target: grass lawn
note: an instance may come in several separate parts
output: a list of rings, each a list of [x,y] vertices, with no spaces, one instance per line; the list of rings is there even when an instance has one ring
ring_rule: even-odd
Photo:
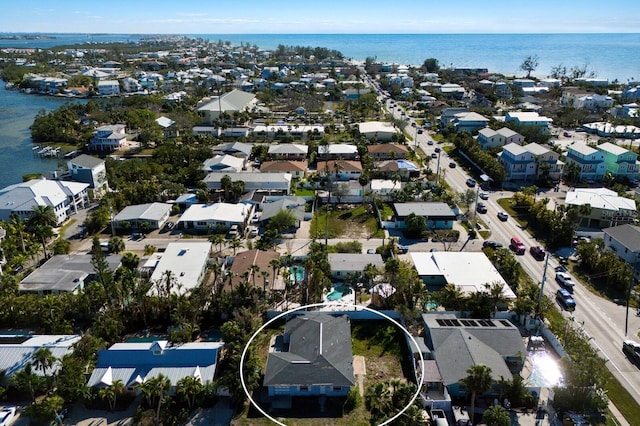
[[[339,238],[343,237],[350,238],[365,238],[376,237],[378,234],[378,225],[375,215],[367,212],[368,205],[360,206],[351,209],[345,210],[336,209],[334,205],[328,214],[324,207],[320,208],[312,220],[311,227],[311,234],[317,238],[321,238],[325,236],[326,230],[328,226],[328,234],[329,238]]]
[[[296,190],[295,195],[298,196],[304,197],[307,196],[314,196],[314,191],[310,189],[300,188]]]

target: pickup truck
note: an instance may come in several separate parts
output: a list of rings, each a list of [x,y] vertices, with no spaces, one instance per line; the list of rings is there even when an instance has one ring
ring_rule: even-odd
[[[573,291],[575,284],[570,275],[565,272],[556,272],[555,278],[556,282],[570,291]]]

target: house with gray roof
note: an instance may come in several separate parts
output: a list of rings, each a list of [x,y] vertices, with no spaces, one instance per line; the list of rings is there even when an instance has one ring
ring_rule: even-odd
[[[245,185],[245,192],[256,191],[270,191],[283,193],[288,195],[290,190],[292,175],[289,173],[267,173],[253,172],[231,173],[219,173],[211,172],[203,179],[209,190],[218,190],[222,189],[221,182],[222,178],[227,175],[231,178],[232,182],[243,181]]]
[[[204,123],[209,124],[213,124],[222,113],[232,114],[235,112],[240,112],[249,110],[257,104],[256,96],[250,93],[238,90],[232,90],[232,91],[221,95],[210,98],[198,105],[197,112],[202,118]]]
[[[500,394],[499,383],[503,379],[507,381],[512,380],[514,374],[519,374],[523,367],[527,351],[517,327],[507,320],[497,319],[459,319],[455,314],[448,312],[440,313],[423,313],[422,317],[424,324],[424,343],[431,352],[431,356],[435,359],[443,383],[452,397],[466,397],[466,389],[461,386],[460,381],[467,376],[467,369],[476,365],[482,364],[490,368],[494,384],[487,394],[496,395]]]
[[[83,254],[84,255],[71,254],[67,255],[54,255],[38,268],[22,280],[19,285],[19,290],[22,292],[33,293],[41,295],[67,293],[76,293],[84,289],[85,285],[89,282],[95,280],[95,270],[91,262],[91,255]],[[111,270],[115,270],[120,266],[122,255],[111,254],[104,257]]]
[[[335,316],[320,312],[310,313],[290,319],[285,326],[284,335],[276,337],[276,343],[268,356],[263,386],[267,387],[269,396],[278,398],[281,402],[290,403],[291,396],[345,396],[355,383],[350,324],[347,315]]]
[[[331,270],[331,276],[337,279],[343,279],[352,274],[362,274],[367,265],[372,264],[379,268],[383,267],[384,263],[380,254],[343,253],[328,253],[328,260]]]
[[[201,170],[207,173],[212,172],[219,172],[234,173],[242,171],[244,166],[245,160],[241,158],[226,154],[221,155],[217,155],[204,161]]]
[[[251,155],[253,145],[241,142],[229,142],[227,143],[222,143],[213,147],[212,149],[214,154],[224,155],[224,154],[247,158]]]
[[[171,204],[155,202],[151,203],[128,206],[118,213],[113,219],[114,228],[125,230],[146,228],[149,230],[161,228],[168,219],[172,208]]]
[[[188,377],[196,378],[203,384],[211,383],[215,377],[221,350],[225,343],[220,342],[193,342],[177,345],[173,345],[164,340],[149,342],[121,343],[114,344],[108,349],[99,351],[97,363],[87,383],[87,387],[102,388],[111,386],[115,381],[119,380],[125,385],[128,392],[138,393],[137,385],[141,384],[150,379],[157,377],[161,374],[168,378],[171,384],[170,393],[175,393],[177,383],[182,379]]]
[[[606,248],[614,251],[617,255],[631,266],[636,280],[640,275],[640,226],[629,224],[624,224],[603,229],[604,235],[603,239]]]
[[[457,219],[457,215],[447,203],[439,202],[411,202],[407,203],[393,203],[394,217],[393,219],[397,228],[401,229],[406,227],[405,220],[411,213],[426,218],[426,229],[452,229],[454,221]]]
[[[296,219],[295,229],[299,228],[302,220],[303,222],[305,215],[305,210],[306,200],[301,197],[292,197],[294,196],[282,198],[271,202],[266,202],[261,204],[262,213],[259,219],[260,223],[265,226],[273,217],[283,210],[291,212]]]
[[[30,335],[26,334],[4,335],[0,335],[0,385],[4,386],[8,386],[13,375],[23,370],[26,366],[32,362],[32,356],[34,352],[41,348],[47,348],[56,359],[52,366],[48,368],[44,371],[40,369],[32,368],[32,372],[39,376],[51,376],[58,372],[62,365],[60,360],[65,356],[73,352],[73,345],[80,340],[80,335]]]
[[[73,181],[87,183],[94,192],[102,192],[108,188],[108,183],[107,179],[105,161],[97,157],[81,154],[67,162],[67,167]]]
[[[268,152],[268,157],[272,159],[303,160],[307,158],[308,149],[308,145],[296,144],[283,143],[281,144],[273,144],[269,145]]]

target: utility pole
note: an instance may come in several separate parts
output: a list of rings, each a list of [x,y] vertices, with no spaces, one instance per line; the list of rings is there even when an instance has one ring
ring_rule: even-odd
[[[546,253],[542,279],[541,281],[541,285],[538,299],[536,313],[537,311],[538,318],[540,315],[540,310],[542,298],[543,294],[544,286],[546,279],[547,270],[549,259],[549,252],[547,251]]]

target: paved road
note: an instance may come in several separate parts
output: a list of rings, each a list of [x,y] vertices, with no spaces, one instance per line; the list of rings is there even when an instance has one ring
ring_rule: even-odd
[[[573,314],[563,311],[563,315],[577,326],[583,328],[586,334],[592,338],[591,342],[605,360],[609,369],[631,394],[640,405],[640,370],[631,363],[621,351],[622,343],[625,338],[626,307],[606,300],[591,292],[579,283],[574,294],[578,306]],[[491,231],[491,239],[501,242],[507,247],[512,236],[518,236],[527,247],[540,244],[511,218],[504,222],[497,219],[497,213],[502,210],[496,200],[513,195],[507,191],[489,192],[489,199],[483,201],[488,207],[487,214],[479,214],[479,218]],[[442,149],[438,156],[440,176],[445,178],[454,191],[461,192],[467,190],[466,180],[471,177],[462,167],[450,168],[449,163],[454,161]],[[544,262],[537,261],[528,252],[521,256],[516,256],[526,272],[536,281],[541,282],[544,270]],[[555,274],[554,268],[559,264],[557,258],[551,256],[549,263],[543,292],[555,301],[555,293],[559,287],[554,278]],[[433,140],[426,130],[421,134],[415,133],[413,143],[418,145],[429,158],[435,151],[436,143],[428,144]],[[628,316],[628,336],[638,341],[637,334],[640,329],[640,319],[632,309]],[[576,134],[568,138],[560,136],[560,143],[567,144],[584,139],[584,134]],[[403,118],[401,106],[390,107],[391,102],[386,102],[386,106],[396,118]],[[551,191],[540,196],[557,198],[566,196],[566,188],[558,192]],[[437,170],[437,163],[431,163],[432,170]],[[415,121],[411,118],[407,122],[409,126]]]

